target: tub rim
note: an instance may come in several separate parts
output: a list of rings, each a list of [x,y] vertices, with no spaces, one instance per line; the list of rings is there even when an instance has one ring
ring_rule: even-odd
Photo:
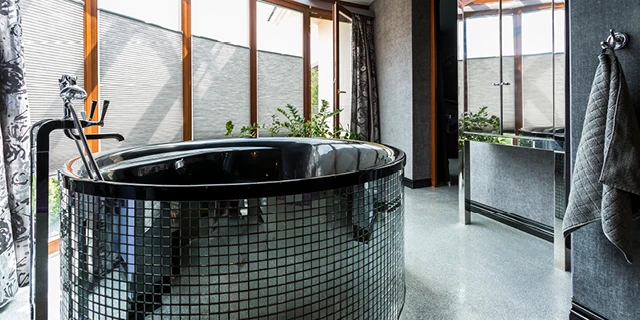
[[[218,184],[176,185],[166,185],[131,183],[108,181],[95,181],[75,175],[70,170],[72,164],[81,158],[77,157],[66,162],[64,166],[58,170],[58,176],[61,187],[69,192],[108,198],[119,198],[131,200],[174,201],[230,200],[252,198],[260,198],[287,195],[304,194],[336,189],[357,185],[383,178],[403,170],[406,163],[406,155],[402,150],[387,145],[363,141],[353,141],[364,144],[377,145],[388,148],[394,152],[395,159],[389,163],[362,170],[316,177],[273,181]],[[144,146],[127,148],[115,151],[133,150]],[[273,140],[267,138],[262,141]],[[305,138],[293,138],[297,140]],[[350,141],[348,140],[335,140],[339,141]]]

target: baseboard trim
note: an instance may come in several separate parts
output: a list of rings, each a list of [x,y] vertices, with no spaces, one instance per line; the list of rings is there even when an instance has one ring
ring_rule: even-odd
[[[570,313],[569,320],[605,320],[607,319],[594,312],[574,301],[572,301],[572,307]]]
[[[554,241],[553,227],[541,223],[521,216],[513,213],[506,212],[478,202],[467,200],[467,206],[468,210],[498,221],[547,241],[552,242]]]
[[[427,187],[431,187],[432,183],[431,179],[428,179],[412,180],[405,177],[404,176],[403,181],[404,186],[414,189]]]

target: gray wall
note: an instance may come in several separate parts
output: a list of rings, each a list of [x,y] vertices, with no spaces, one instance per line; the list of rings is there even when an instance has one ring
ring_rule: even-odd
[[[600,52],[599,43],[605,39],[610,28],[627,33],[631,39],[627,47],[617,53],[628,83],[632,105],[638,106],[640,102],[640,68],[640,19],[640,7],[635,0],[605,0],[571,1],[570,13],[571,33],[571,130],[572,154],[574,159],[581,134],[590,88],[598,61],[597,56]],[[575,232],[572,240],[573,272],[573,297],[575,301],[609,319],[637,319],[640,314],[640,305],[637,300],[640,295],[640,263],[628,264],[620,253],[604,236],[600,224],[596,222]],[[640,233],[637,225],[633,256],[640,257]]]
[[[417,0],[375,0],[370,9],[375,12],[374,29],[374,38],[377,63],[380,112],[381,139],[383,143],[398,147],[407,153],[407,164],[404,177],[414,180],[431,179],[430,98],[429,18],[429,6]]]

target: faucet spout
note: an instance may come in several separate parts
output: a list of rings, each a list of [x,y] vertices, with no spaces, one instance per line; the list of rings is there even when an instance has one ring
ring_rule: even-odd
[[[98,134],[85,134],[86,139],[89,140],[115,139],[119,142],[123,141],[126,139],[121,134],[117,133],[102,133]],[[80,136],[77,135],[73,133],[69,130],[64,130],[65,134],[68,138],[73,139],[80,139]]]
[[[118,140],[116,141],[120,142],[125,140],[124,136],[118,133],[101,133],[99,134],[90,134],[86,135],[89,140],[113,139]]]

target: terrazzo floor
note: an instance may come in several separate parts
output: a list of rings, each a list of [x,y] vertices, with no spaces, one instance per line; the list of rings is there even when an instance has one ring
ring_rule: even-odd
[[[427,319],[567,319],[570,310],[571,284],[570,274],[553,268],[553,244],[476,214],[472,215],[472,224],[465,226],[457,223],[457,187],[406,189],[405,206],[405,240],[406,296],[405,305],[400,320]],[[29,288],[22,288],[15,299],[0,311],[0,320],[16,320],[29,319]],[[59,271],[53,267],[50,274],[50,319],[58,320],[59,300]],[[50,261],[51,266],[57,266],[59,259],[55,254]]]

